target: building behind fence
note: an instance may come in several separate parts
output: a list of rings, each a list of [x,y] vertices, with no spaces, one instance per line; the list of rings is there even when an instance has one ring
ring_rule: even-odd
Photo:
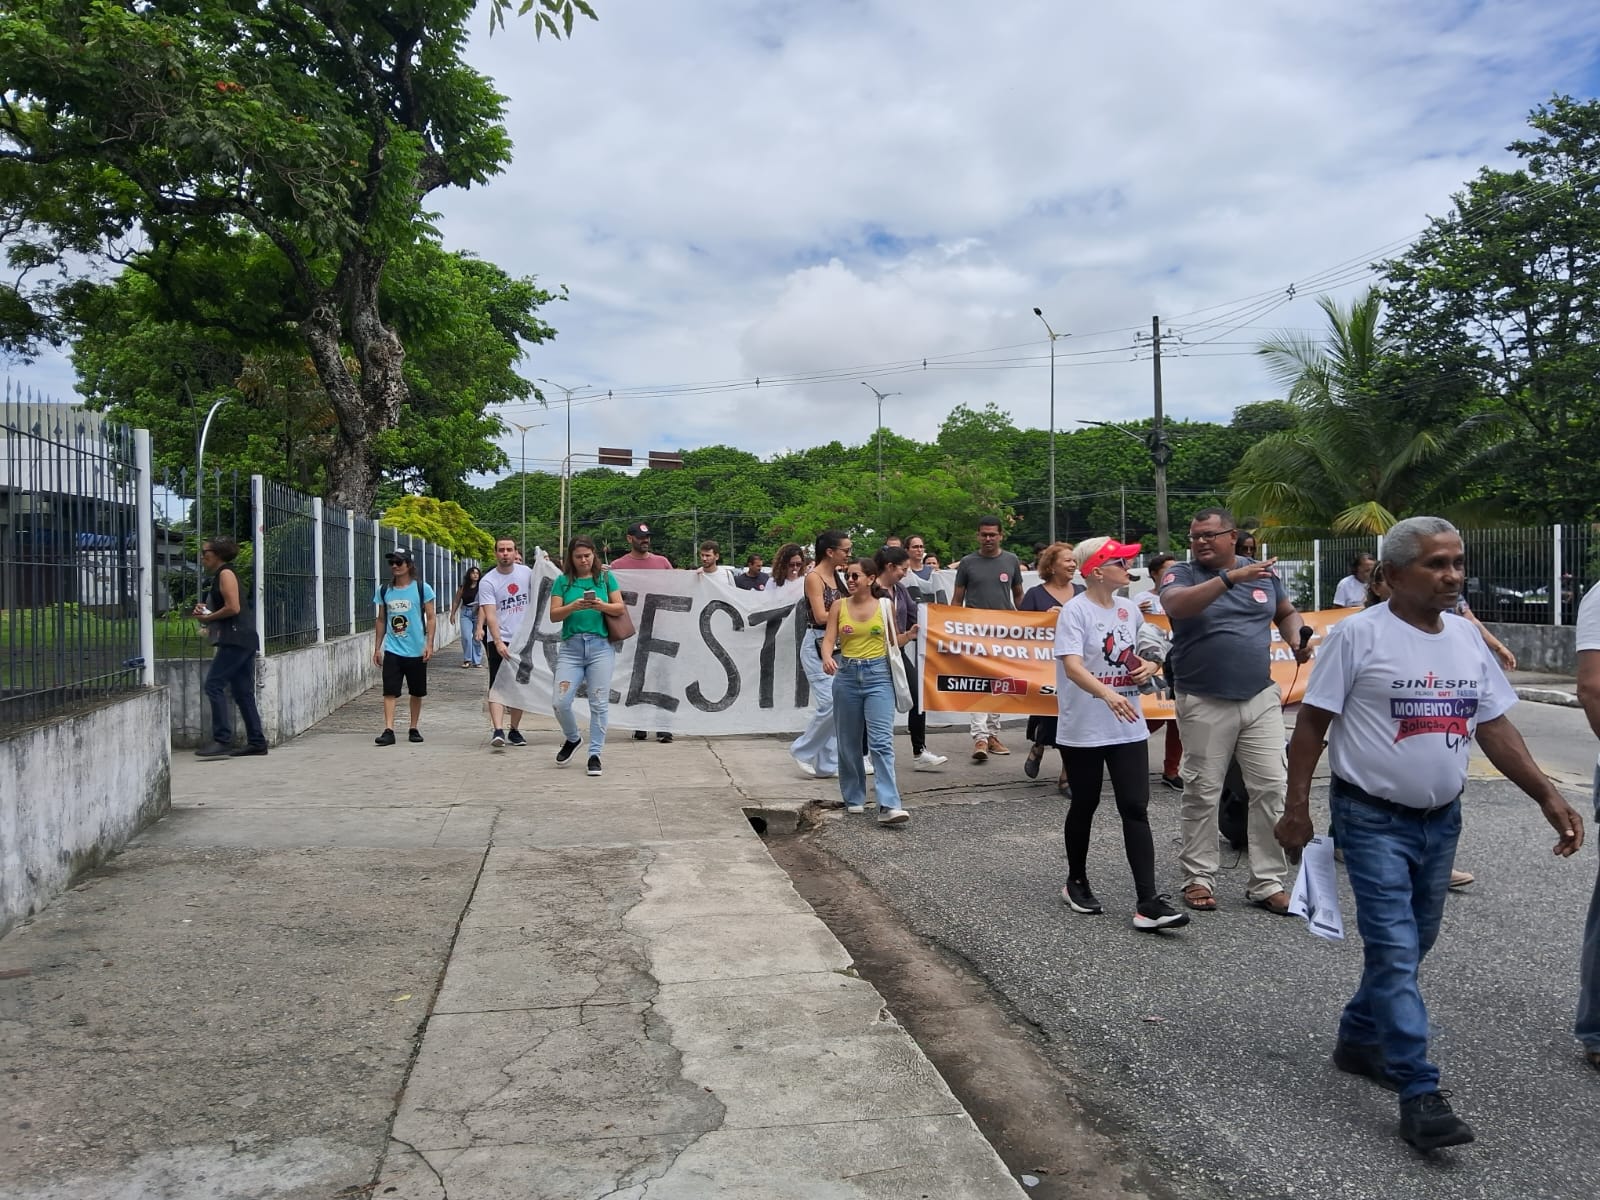
[[[384,553],[397,547],[411,551],[419,574],[437,593],[441,633],[460,574],[471,564],[441,547],[270,481],[229,471],[160,473],[151,470],[149,433],[112,423],[95,413],[26,392],[7,379],[0,405],[0,718],[0,731],[42,720],[154,683],[156,660],[205,659],[212,653],[190,611],[211,585],[197,560],[204,539],[229,535],[242,546],[235,567],[250,590],[266,655],[371,630]]]

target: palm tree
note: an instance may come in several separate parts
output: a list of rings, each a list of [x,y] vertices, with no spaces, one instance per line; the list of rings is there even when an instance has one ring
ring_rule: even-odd
[[[1248,450],[1230,477],[1229,505],[1241,520],[1250,515],[1279,537],[1308,537],[1330,532],[1343,535],[1381,534],[1403,517],[1420,513],[1458,517],[1482,512],[1484,500],[1463,500],[1463,481],[1472,478],[1510,435],[1509,423],[1501,413],[1452,413],[1439,420],[1416,395],[1417,383],[1384,383],[1393,377],[1397,346],[1383,329],[1381,295],[1371,288],[1345,309],[1327,295],[1317,299],[1329,323],[1324,339],[1283,332],[1264,341],[1257,350],[1299,414],[1295,427],[1268,435]]]

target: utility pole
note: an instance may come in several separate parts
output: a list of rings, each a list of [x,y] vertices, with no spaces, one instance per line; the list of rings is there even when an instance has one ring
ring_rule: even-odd
[[[1052,545],[1056,540],[1056,432],[1055,409],[1055,342],[1069,334],[1055,332],[1043,314],[1041,308],[1036,306],[1032,310],[1046,328],[1050,341],[1049,429],[1049,494],[1048,539]]]
[[[873,393],[877,402],[877,481],[878,523],[882,524],[883,510],[883,478],[882,417],[882,403],[885,398],[902,394],[880,392],[865,381],[861,381],[863,386],[867,386]]]
[[[1126,485],[1119,485],[1120,495],[1120,540],[1126,544],[1127,538],[1126,507]]]
[[[564,556],[568,537],[570,533],[570,481],[572,452],[571,447],[571,407],[573,394],[587,389],[592,385],[580,385],[568,388],[540,376],[538,381],[547,384],[563,393],[566,407],[566,455],[563,462],[559,520],[560,555]]]
[[[1164,423],[1161,366],[1162,359],[1160,319],[1157,315],[1152,317],[1152,327],[1154,418],[1151,436],[1150,448],[1154,469],[1155,495],[1158,550],[1167,551],[1170,545],[1166,469],[1171,453],[1164,434]]]

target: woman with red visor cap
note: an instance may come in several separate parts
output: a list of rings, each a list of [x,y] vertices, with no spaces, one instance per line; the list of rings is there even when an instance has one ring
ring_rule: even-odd
[[[1155,674],[1159,667],[1135,654],[1142,617],[1136,603],[1115,593],[1129,583],[1129,565],[1141,546],[1098,537],[1078,544],[1079,576],[1087,590],[1061,607],[1055,635],[1058,707],[1057,735],[1072,797],[1063,826],[1069,875],[1061,896],[1073,911],[1090,915],[1104,912],[1087,879],[1087,861],[1092,823],[1105,776],[1109,774],[1137,896],[1133,925],[1146,931],[1187,925],[1189,918],[1156,892],[1153,836],[1147,814],[1149,800],[1148,731],[1139,703],[1138,685]]]

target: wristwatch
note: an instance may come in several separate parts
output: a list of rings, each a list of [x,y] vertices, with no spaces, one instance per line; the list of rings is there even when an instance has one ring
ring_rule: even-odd
[[[1219,574],[1225,586],[1225,590],[1229,590],[1234,589],[1235,583],[1226,569]]]

